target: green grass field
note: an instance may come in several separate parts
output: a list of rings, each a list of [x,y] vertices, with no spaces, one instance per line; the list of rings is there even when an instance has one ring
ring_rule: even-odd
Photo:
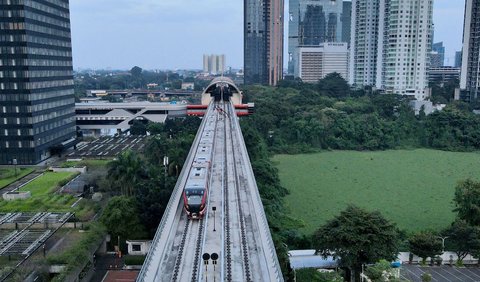
[[[399,228],[409,231],[429,229],[438,230],[448,226],[454,218],[452,199],[457,182],[466,178],[480,180],[480,153],[447,152],[434,150],[418,149],[416,150],[397,150],[372,152],[338,151],[301,155],[278,155],[273,158],[277,164],[282,184],[291,192],[286,198],[287,206],[293,216],[304,221],[305,227],[301,229],[305,234],[310,234],[329,219],[335,216],[349,204],[354,204],[369,210],[378,210],[387,218],[396,223]]]
[[[61,186],[59,182],[65,182],[75,176],[76,173],[68,172],[45,172],[42,176],[34,180],[20,189],[20,191],[30,191],[32,196],[30,199],[22,200],[6,201],[0,198],[0,212],[37,212],[48,211],[63,212],[72,211],[76,212],[78,218],[82,219],[91,217],[94,213],[93,207],[91,203],[88,203],[83,200],[75,208],[71,208],[71,205],[78,199],[71,195],[65,194],[55,194],[54,192]]]
[[[61,167],[65,168],[74,167],[79,167],[86,166],[90,169],[102,167],[107,167],[108,163],[112,161],[111,159],[88,159],[90,160],[74,161],[66,161],[61,164]]]
[[[18,179],[32,172],[34,170],[31,168],[17,168],[17,176],[15,176],[15,169],[13,168],[1,168],[0,171],[0,188],[2,188],[12,183]]]

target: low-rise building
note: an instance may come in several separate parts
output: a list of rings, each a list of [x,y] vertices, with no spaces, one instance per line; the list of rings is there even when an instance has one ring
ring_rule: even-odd
[[[460,68],[453,67],[449,66],[445,66],[441,67],[438,67],[430,68],[428,73],[429,77],[429,82],[432,83],[432,82],[437,83],[445,83],[449,81],[459,80],[460,76]]]
[[[304,82],[315,83],[329,74],[335,72],[340,74],[344,79],[348,80],[348,52],[349,54],[347,43],[323,43],[317,46],[300,46],[296,49],[297,65],[295,68],[295,77],[301,78]]]

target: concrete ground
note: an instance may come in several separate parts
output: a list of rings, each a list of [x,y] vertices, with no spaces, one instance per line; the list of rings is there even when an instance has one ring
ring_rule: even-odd
[[[96,255],[95,266],[95,271],[94,275],[91,280],[91,282],[101,282],[105,276],[106,273],[111,270],[122,270],[122,269],[124,265],[124,260],[123,258],[119,258],[116,256],[112,254],[105,254],[103,255]]]
[[[480,281],[480,267],[458,267],[446,265],[438,266],[428,266],[410,265],[404,264],[406,265],[402,265],[401,272],[401,276],[402,278],[413,282],[422,281],[421,276],[424,273],[428,273],[432,275],[432,281],[441,282],[463,282]]]
[[[63,155],[67,158],[99,158],[114,157],[126,150],[130,149],[134,151],[140,151],[144,148],[147,136],[122,136],[120,137],[102,137],[91,142],[87,143],[83,143],[78,145],[76,150],[64,153]]]

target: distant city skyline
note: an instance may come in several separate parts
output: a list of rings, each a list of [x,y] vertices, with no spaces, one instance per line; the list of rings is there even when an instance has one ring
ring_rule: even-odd
[[[204,53],[217,53],[224,54],[229,58],[227,67],[243,68],[243,1],[206,0],[202,1],[187,0],[183,1],[173,0],[139,0],[135,1],[123,0],[70,0],[74,68],[113,69],[129,69],[136,65],[146,69],[202,69],[202,57]],[[454,65],[455,51],[461,50],[464,15],[464,0],[435,0],[433,19],[435,26],[435,42],[444,41],[445,50],[445,65]],[[288,40],[284,40],[284,62],[287,58]],[[288,19],[288,1],[285,1],[285,18]],[[288,38],[288,24],[285,24],[285,38]]]

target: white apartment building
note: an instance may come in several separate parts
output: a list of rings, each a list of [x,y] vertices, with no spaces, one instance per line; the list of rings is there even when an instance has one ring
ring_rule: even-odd
[[[301,78],[304,82],[315,83],[322,79],[327,75],[335,72],[340,74],[344,79],[348,79],[348,43],[323,43],[317,46],[301,46],[297,48],[295,53],[296,57],[295,77]]]
[[[419,100],[423,100],[429,98],[428,77],[427,70],[429,69],[433,27],[432,22],[433,0],[352,0],[352,33],[350,71],[350,83],[360,87],[371,85],[388,93],[393,93],[412,96]]]
[[[222,55],[208,55],[204,54],[203,57],[203,71],[204,73],[215,74],[223,74],[225,70],[225,55],[221,54]]]
[[[379,30],[383,30],[379,26],[379,19],[385,19],[380,16],[380,0],[352,0],[352,22],[351,29],[349,83],[361,87],[367,85],[375,85],[376,81],[377,67],[377,61],[379,57],[378,43],[379,41]]]

